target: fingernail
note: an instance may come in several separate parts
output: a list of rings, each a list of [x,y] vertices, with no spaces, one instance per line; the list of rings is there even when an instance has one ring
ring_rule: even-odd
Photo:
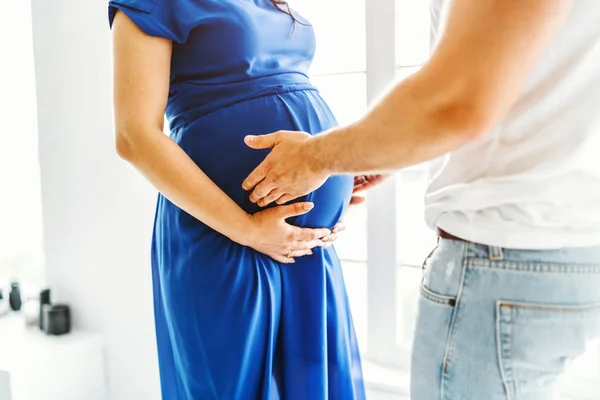
[[[245,138],[246,142],[251,143],[255,140],[255,136],[251,135],[247,135]]]
[[[313,255],[314,254],[312,250],[311,252],[310,250],[309,255]]]
[[[337,233],[338,232],[338,228],[334,228],[332,231],[332,233]]]
[[[314,206],[314,204],[312,203],[307,203],[306,205],[305,203],[304,209],[307,210],[311,210]]]

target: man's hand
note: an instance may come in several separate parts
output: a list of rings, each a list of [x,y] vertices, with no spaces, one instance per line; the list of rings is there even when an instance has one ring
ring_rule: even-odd
[[[354,184],[353,195],[350,204],[355,205],[361,204],[365,201],[365,197],[356,194],[368,190],[384,181],[389,178],[392,174],[375,174],[373,175],[363,175],[355,176],[354,180]]]
[[[302,132],[280,131],[272,134],[260,136],[246,136],[245,143],[253,149],[262,149],[273,148],[271,152],[259,166],[247,177],[241,186],[248,191],[254,189],[250,195],[250,200],[263,208],[274,201],[278,204],[283,204],[313,191],[322,185],[329,176],[318,164],[309,147],[311,136]]]
[[[353,194],[350,202],[350,206],[358,205],[364,203],[366,200],[364,196],[357,194],[359,193],[368,190],[384,181],[389,178],[392,174],[375,174],[373,175],[360,175],[354,177],[354,183]]]

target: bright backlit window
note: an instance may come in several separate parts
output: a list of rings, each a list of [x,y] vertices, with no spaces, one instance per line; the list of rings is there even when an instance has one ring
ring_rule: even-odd
[[[0,151],[0,288],[6,288],[11,279],[35,284],[42,280],[43,272],[41,193],[39,173],[35,86],[31,16],[31,4],[27,1],[11,1],[2,3],[3,10],[0,26],[0,47],[2,54],[0,65],[0,120],[2,124]]]

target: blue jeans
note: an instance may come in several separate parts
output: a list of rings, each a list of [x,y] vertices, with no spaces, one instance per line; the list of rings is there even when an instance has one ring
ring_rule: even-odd
[[[510,250],[454,240],[440,239],[438,246],[425,263],[412,358],[411,400],[548,400],[555,399],[557,378],[562,374],[568,361],[584,353],[586,343],[600,335],[600,247],[543,251]]]

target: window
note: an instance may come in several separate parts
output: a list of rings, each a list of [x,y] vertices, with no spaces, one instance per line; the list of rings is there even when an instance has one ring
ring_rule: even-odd
[[[41,194],[38,157],[36,107],[31,18],[31,4],[27,0],[3,3],[4,13],[11,18],[5,18],[0,26],[0,46],[4,55],[8,55],[0,65],[0,119],[2,123],[2,143],[0,147],[0,288],[5,288],[11,280],[15,279],[23,282],[38,284],[43,278],[43,268]]]
[[[311,69],[311,79],[331,108],[339,122],[343,124],[350,123],[364,115],[367,105],[366,36],[365,0],[294,0],[290,2],[294,9],[310,21],[317,37],[317,50]],[[358,338],[361,348],[366,348],[366,337],[367,315],[365,306],[366,302],[366,265],[367,255],[366,218],[367,214],[365,206],[350,211],[345,217],[349,229],[336,244],[337,251],[344,260],[345,278],[354,318]]]
[[[400,172],[386,184],[369,192],[367,205],[351,210],[346,217],[348,227],[335,246],[344,264],[344,273],[359,342],[364,355],[364,368],[367,381],[379,387],[389,388],[399,399],[401,394],[407,394],[409,357],[416,315],[421,277],[421,264],[436,244],[435,234],[425,226],[423,196],[426,186],[427,173],[425,166],[421,165]],[[403,79],[417,71],[428,58],[430,49],[430,21],[432,13],[428,1],[416,0],[384,0],[377,2],[361,0],[293,0],[290,5],[312,22],[317,36],[317,54],[311,70],[311,78],[342,124],[355,121],[392,81]],[[572,365],[570,374],[564,380],[564,391],[574,399],[591,399],[593,384],[600,375],[600,344],[597,343],[579,360]]]

